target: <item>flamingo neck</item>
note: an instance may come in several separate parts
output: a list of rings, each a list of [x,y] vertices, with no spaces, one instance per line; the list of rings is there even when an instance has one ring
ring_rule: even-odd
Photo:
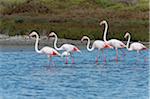
[[[35,46],[35,50],[37,53],[41,53],[41,52],[38,48],[39,37],[37,33],[36,35],[36,39]]]
[[[90,51],[94,50],[94,49],[93,45],[91,49],[90,47],[90,40],[91,39],[87,38],[88,42],[87,43],[87,50]]]
[[[129,50],[129,45],[131,37],[129,33],[128,37],[129,35],[128,40],[126,46],[127,50]]]
[[[105,42],[107,42],[106,37],[107,32],[108,28],[108,25],[106,21],[105,26],[105,28],[103,38]]]
[[[57,42],[58,38],[56,34],[54,34],[55,39],[54,43],[54,47],[56,50],[60,50],[61,49],[57,47]]]

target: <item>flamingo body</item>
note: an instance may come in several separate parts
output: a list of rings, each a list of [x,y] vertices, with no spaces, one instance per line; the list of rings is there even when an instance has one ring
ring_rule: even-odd
[[[127,46],[121,41],[116,39],[112,39],[106,42],[115,48],[123,48]]]
[[[96,40],[96,42],[95,40],[92,46],[95,48],[99,49],[100,50],[108,47],[108,45],[106,45],[104,41],[100,40]]]
[[[129,50],[130,52],[130,50],[134,50],[138,51],[147,49],[144,45],[138,42],[135,42],[131,44]]]
[[[64,50],[68,52],[75,52],[76,51],[80,52],[80,51],[76,46],[69,44],[64,44],[58,49],[60,50]]]
[[[60,56],[60,54],[54,49],[50,47],[47,46],[43,47],[40,51],[41,53],[52,56],[58,56],[56,55]]]

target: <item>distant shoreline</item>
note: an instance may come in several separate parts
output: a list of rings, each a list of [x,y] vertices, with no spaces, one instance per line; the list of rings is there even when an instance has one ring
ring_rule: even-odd
[[[14,36],[10,37],[5,35],[0,35],[0,46],[8,46],[6,45],[15,46],[21,46],[25,45],[25,46],[29,45],[27,46],[31,46],[33,45],[34,47],[35,42],[35,38],[31,38],[33,39],[28,38],[28,36]],[[79,40],[63,39],[58,39],[58,46],[62,44],[67,43],[73,44],[77,46],[83,46],[81,45],[85,46],[86,42],[81,43],[81,41]],[[49,39],[45,36],[41,36],[39,40],[39,45],[42,46],[47,46],[45,45],[49,46],[53,46],[53,42],[54,40],[53,38]],[[150,43],[150,42],[140,42],[142,43],[146,46],[148,47]],[[126,45],[126,41],[122,41],[125,43]],[[93,40],[90,41],[93,42]]]
[[[13,45],[11,46],[16,45],[20,46],[23,45],[27,45],[25,46],[30,45],[34,45],[35,43],[35,38],[30,38],[27,36],[14,36],[10,37],[5,35],[0,35],[0,46],[3,45]],[[39,43],[39,45],[46,45],[53,46],[54,39],[52,38],[48,39],[48,37],[44,36],[40,36]],[[76,45],[82,45],[81,41],[80,40],[76,40],[64,39],[58,39],[58,45],[60,45],[66,43],[70,43]]]

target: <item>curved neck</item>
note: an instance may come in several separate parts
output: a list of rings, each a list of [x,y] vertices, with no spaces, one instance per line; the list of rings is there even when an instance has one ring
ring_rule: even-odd
[[[87,38],[88,42],[87,43],[87,50],[90,51],[94,50],[94,49],[93,45],[91,49],[90,47],[90,40],[91,39]]]
[[[129,51],[129,45],[131,36],[129,34],[128,36],[128,40],[126,46],[126,47]]]
[[[41,53],[41,52],[38,48],[39,37],[37,33],[36,35],[36,39],[35,46],[35,50],[37,53]]]
[[[57,47],[57,42],[58,38],[56,34],[54,34],[55,39],[54,44],[54,48],[57,50],[61,50],[61,49]]]
[[[104,41],[107,42],[106,37],[107,32],[108,28],[108,24],[106,23],[105,23],[105,28],[103,38]]]

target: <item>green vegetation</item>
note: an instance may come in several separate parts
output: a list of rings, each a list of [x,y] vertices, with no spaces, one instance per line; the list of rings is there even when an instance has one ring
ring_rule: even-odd
[[[132,38],[132,40],[149,41],[148,34],[149,36],[149,11],[148,0],[140,0],[136,2],[130,2],[130,0],[125,0],[128,2],[122,2],[122,0],[1,0],[0,3],[0,11],[1,15],[0,22],[0,33],[5,34],[7,34],[11,36],[16,35],[27,35],[29,34],[31,30],[37,30],[40,34],[41,35],[46,35],[51,31],[55,31],[58,35],[59,37],[63,38],[76,39],[80,39],[83,35],[87,35],[92,39],[102,39],[102,37],[104,26],[100,26],[98,23],[104,19],[108,21],[109,25],[109,33],[108,38],[113,38],[124,39],[123,37],[126,31],[131,32]]]

